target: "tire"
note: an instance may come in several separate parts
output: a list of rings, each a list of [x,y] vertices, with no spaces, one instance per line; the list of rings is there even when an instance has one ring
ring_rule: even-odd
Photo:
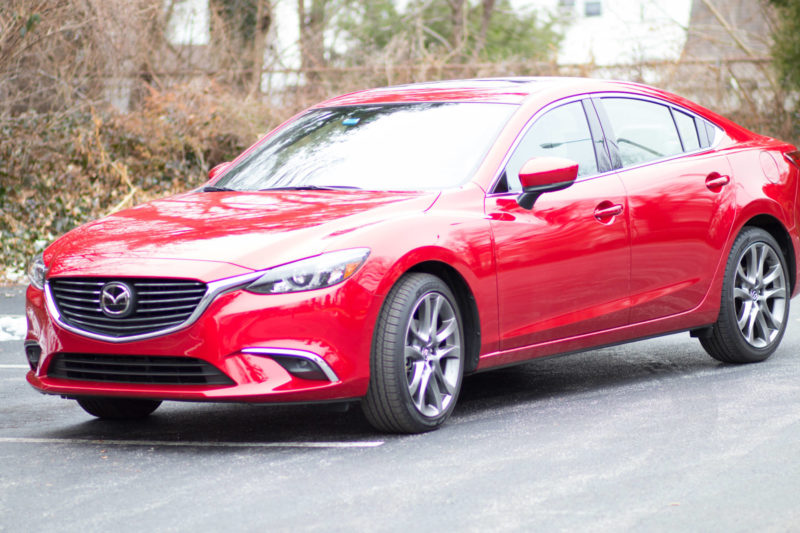
[[[402,277],[390,291],[380,313],[372,343],[370,381],[367,395],[362,402],[362,407],[368,421],[378,430],[397,433],[418,433],[436,429],[446,421],[453,411],[459,394],[463,377],[465,347],[461,314],[452,291],[439,277],[423,273],[411,273]]]
[[[93,397],[89,398],[81,398],[77,399],[78,404],[88,413],[98,418],[112,420],[135,420],[145,418],[157,409],[160,405],[162,401],[141,399],[117,398]]]
[[[736,239],[726,265],[719,316],[709,335],[700,339],[702,345],[711,357],[726,363],[749,363],[763,361],[777,349],[783,336],[788,320],[790,292],[788,271],[785,258],[779,245],[771,235],[760,228],[745,227]]]

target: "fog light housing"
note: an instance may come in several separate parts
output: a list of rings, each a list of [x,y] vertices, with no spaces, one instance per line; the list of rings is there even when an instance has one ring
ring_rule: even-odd
[[[26,341],[24,346],[26,357],[30,366],[31,370],[36,371],[41,357],[42,349],[35,341]]]
[[[287,371],[294,376],[299,378],[311,380],[329,380],[322,369],[314,362],[308,359],[290,356],[272,355],[271,357]]]
[[[324,359],[317,354],[303,350],[278,348],[248,347],[242,349],[242,353],[271,358],[293,376],[303,379],[321,381],[328,381],[335,384],[340,381],[337,375]]]

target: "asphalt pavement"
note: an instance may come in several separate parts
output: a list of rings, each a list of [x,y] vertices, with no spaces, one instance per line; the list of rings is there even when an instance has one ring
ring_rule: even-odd
[[[103,422],[86,415],[74,402],[36,393],[24,380],[26,366],[17,329],[23,312],[22,289],[0,287],[0,340],[0,531],[116,531],[412,531],[702,531],[707,532],[800,531],[800,299],[794,300],[788,331],[780,349],[765,363],[743,366],[723,365],[707,357],[696,340],[681,334],[469,376],[453,418],[439,431],[415,436],[384,435],[371,430],[357,408],[344,412],[318,407],[283,407],[230,404],[165,403],[151,418],[137,423]]]

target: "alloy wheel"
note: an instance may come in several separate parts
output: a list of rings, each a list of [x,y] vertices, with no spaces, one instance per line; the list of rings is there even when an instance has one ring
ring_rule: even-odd
[[[754,242],[747,247],[741,255],[737,267],[733,287],[734,304],[738,328],[747,343],[756,348],[763,348],[769,345],[781,331],[785,315],[787,292],[784,270],[775,250],[764,242]]]
[[[458,382],[461,371],[461,339],[457,315],[452,305],[445,296],[438,292],[433,291],[423,294],[415,303],[407,328],[405,338],[405,352],[406,382],[412,401],[419,413],[427,417],[436,417],[446,410],[458,391]]]

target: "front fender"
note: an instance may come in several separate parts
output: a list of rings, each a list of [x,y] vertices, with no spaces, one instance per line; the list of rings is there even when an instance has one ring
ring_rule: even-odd
[[[483,193],[477,186],[449,192],[443,202],[437,202],[426,214],[393,219],[354,232],[352,244],[370,242],[371,255],[358,276],[359,282],[374,294],[381,305],[391,289],[404,274],[424,263],[439,263],[453,269],[462,277],[475,299],[480,315],[483,349],[497,342],[498,305],[497,300],[496,271],[489,221],[483,213]]]

